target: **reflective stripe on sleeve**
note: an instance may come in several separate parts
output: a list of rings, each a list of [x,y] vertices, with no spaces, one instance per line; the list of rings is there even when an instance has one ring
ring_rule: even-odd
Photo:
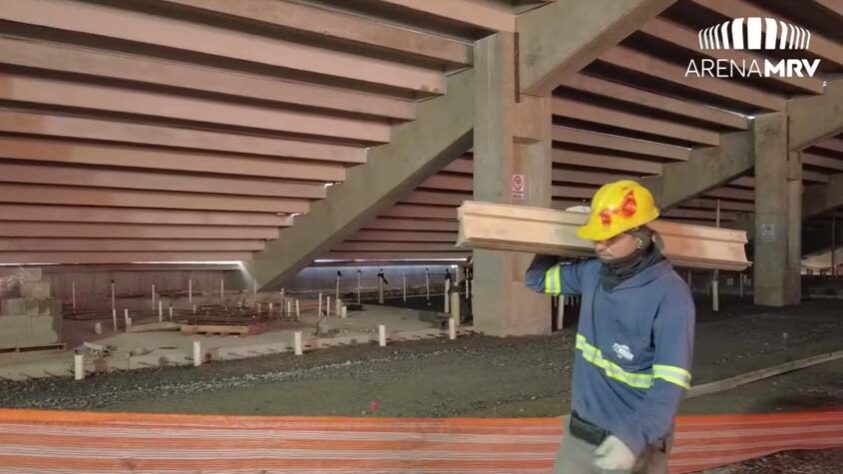
[[[562,292],[561,277],[561,265],[556,264],[545,272],[545,284],[544,293],[556,296]]]

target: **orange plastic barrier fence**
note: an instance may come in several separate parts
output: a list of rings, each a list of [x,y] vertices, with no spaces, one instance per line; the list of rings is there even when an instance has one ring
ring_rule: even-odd
[[[488,473],[549,473],[563,432],[560,418],[524,419],[441,419],[278,417],[128,414],[19,410],[0,410],[0,473],[100,474],[123,473],[209,474],[260,473]],[[843,447],[843,411],[787,414],[688,416],[678,418],[674,449],[670,460],[671,472],[680,473],[709,469],[789,449],[823,449]]]

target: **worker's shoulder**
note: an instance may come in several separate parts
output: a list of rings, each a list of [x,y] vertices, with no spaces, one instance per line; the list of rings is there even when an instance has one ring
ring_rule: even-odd
[[[684,279],[671,267],[670,271],[666,271],[658,280],[660,286],[662,290],[663,299],[673,302],[687,302],[693,305],[693,298],[690,289]]]

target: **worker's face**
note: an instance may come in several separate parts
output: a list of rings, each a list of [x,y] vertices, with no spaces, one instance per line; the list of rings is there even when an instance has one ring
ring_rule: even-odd
[[[637,250],[637,245],[636,238],[626,233],[622,233],[610,239],[603,241],[596,241],[594,245],[597,254],[601,261],[606,262],[629,256]]]

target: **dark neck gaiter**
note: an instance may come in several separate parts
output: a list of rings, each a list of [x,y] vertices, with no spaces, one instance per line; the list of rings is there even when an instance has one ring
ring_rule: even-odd
[[[604,289],[610,291],[622,282],[663,260],[664,258],[658,246],[651,240],[649,244],[642,249],[638,250],[629,256],[607,262],[604,262],[604,268],[601,282]]]

